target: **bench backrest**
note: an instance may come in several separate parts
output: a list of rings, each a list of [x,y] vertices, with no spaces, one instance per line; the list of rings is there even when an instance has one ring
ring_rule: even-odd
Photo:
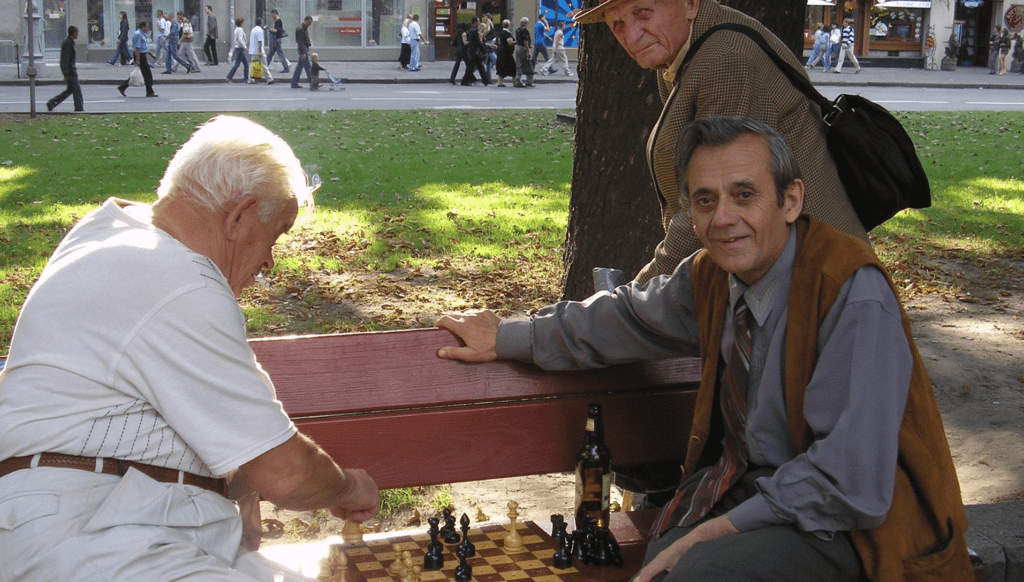
[[[250,340],[257,358],[274,382],[279,399],[298,426],[328,452],[340,466],[366,468],[381,488],[429,485],[573,470],[589,403],[603,404],[606,438],[615,466],[682,461],[700,372],[697,360],[688,358],[625,365],[580,372],[544,372],[535,366],[511,362],[468,364],[436,358],[436,349],[458,342],[446,329],[400,331]]]

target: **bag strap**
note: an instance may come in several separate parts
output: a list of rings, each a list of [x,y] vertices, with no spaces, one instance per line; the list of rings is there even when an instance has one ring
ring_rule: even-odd
[[[830,112],[825,117],[825,122],[830,125],[830,116],[833,112],[833,103],[817,91],[808,79],[782,58],[758,31],[748,26],[737,23],[722,23],[712,27],[692,43],[680,66],[680,70],[685,69],[689,62],[696,54],[703,43],[713,34],[721,30],[729,30],[743,34],[749,38],[763,50],[775,63],[780,70],[789,80],[794,87],[799,90],[809,99],[818,105],[822,112]]]

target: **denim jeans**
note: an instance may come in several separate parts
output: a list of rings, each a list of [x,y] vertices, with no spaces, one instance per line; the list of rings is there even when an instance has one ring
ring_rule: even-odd
[[[227,75],[227,79],[231,80],[236,71],[240,65],[243,66],[244,80],[248,81],[249,75],[249,64],[246,55],[246,50],[236,47],[234,57],[234,64]]]

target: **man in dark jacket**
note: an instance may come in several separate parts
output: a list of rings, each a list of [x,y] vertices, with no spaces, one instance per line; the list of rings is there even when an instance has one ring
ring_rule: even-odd
[[[75,111],[84,111],[83,98],[77,75],[75,43],[79,32],[77,27],[69,25],[67,37],[63,42],[61,47],[60,64],[61,71],[67,85],[65,90],[47,102],[47,107],[50,112],[69,96],[73,96]]]
[[[465,59],[467,64],[466,71],[461,83],[462,86],[471,85],[475,82],[474,70],[480,73],[480,78],[485,86],[490,84],[490,79],[484,64],[484,59],[486,58],[487,50],[480,37],[478,28],[479,18],[474,16],[466,33]]]
[[[216,46],[216,42],[219,35],[217,19],[212,13],[212,7],[208,4],[205,9],[207,16],[207,21],[206,40],[204,46],[204,52],[207,60],[206,65],[218,66],[219,62]]]
[[[301,88],[298,82],[304,69],[307,76],[307,80],[311,82],[312,77],[309,52],[311,45],[308,29],[312,22],[312,17],[307,15],[302,22],[301,26],[296,29],[295,36],[298,53],[298,60],[296,64],[295,71],[291,80],[291,88]]]

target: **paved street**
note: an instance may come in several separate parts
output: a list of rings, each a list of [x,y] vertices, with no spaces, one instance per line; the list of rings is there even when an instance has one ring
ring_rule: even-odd
[[[230,66],[205,67],[201,73],[163,75],[161,67],[154,71],[156,99],[142,98],[143,88],[129,88],[127,99],[118,94],[116,86],[132,69],[100,63],[78,63],[87,113],[166,111],[197,111],[294,110],[444,108],[489,109],[531,108],[574,109],[577,85],[575,79],[559,75],[536,77],[536,88],[526,89],[449,85],[451,62],[426,62],[420,72],[402,71],[393,62],[325,62],[327,70],[344,81],[345,90],[328,91],[326,85],[319,92],[289,89],[290,76],[278,74],[274,86],[243,84],[239,72],[233,85],[224,80]],[[989,75],[986,69],[963,67],[951,72],[916,69],[892,69],[864,67],[858,75],[850,69],[839,75],[812,70],[811,79],[823,94],[832,97],[840,93],[860,93],[893,110],[1024,110],[1024,75],[1015,72],[1002,76]],[[0,64],[0,112],[26,112],[30,111],[28,79],[13,64]],[[46,113],[45,100],[63,88],[57,63],[46,62],[36,81],[36,111]],[[55,112],[71,112],[70,99]],[[275,63],[272,70],[277,73],[281,67]]]

